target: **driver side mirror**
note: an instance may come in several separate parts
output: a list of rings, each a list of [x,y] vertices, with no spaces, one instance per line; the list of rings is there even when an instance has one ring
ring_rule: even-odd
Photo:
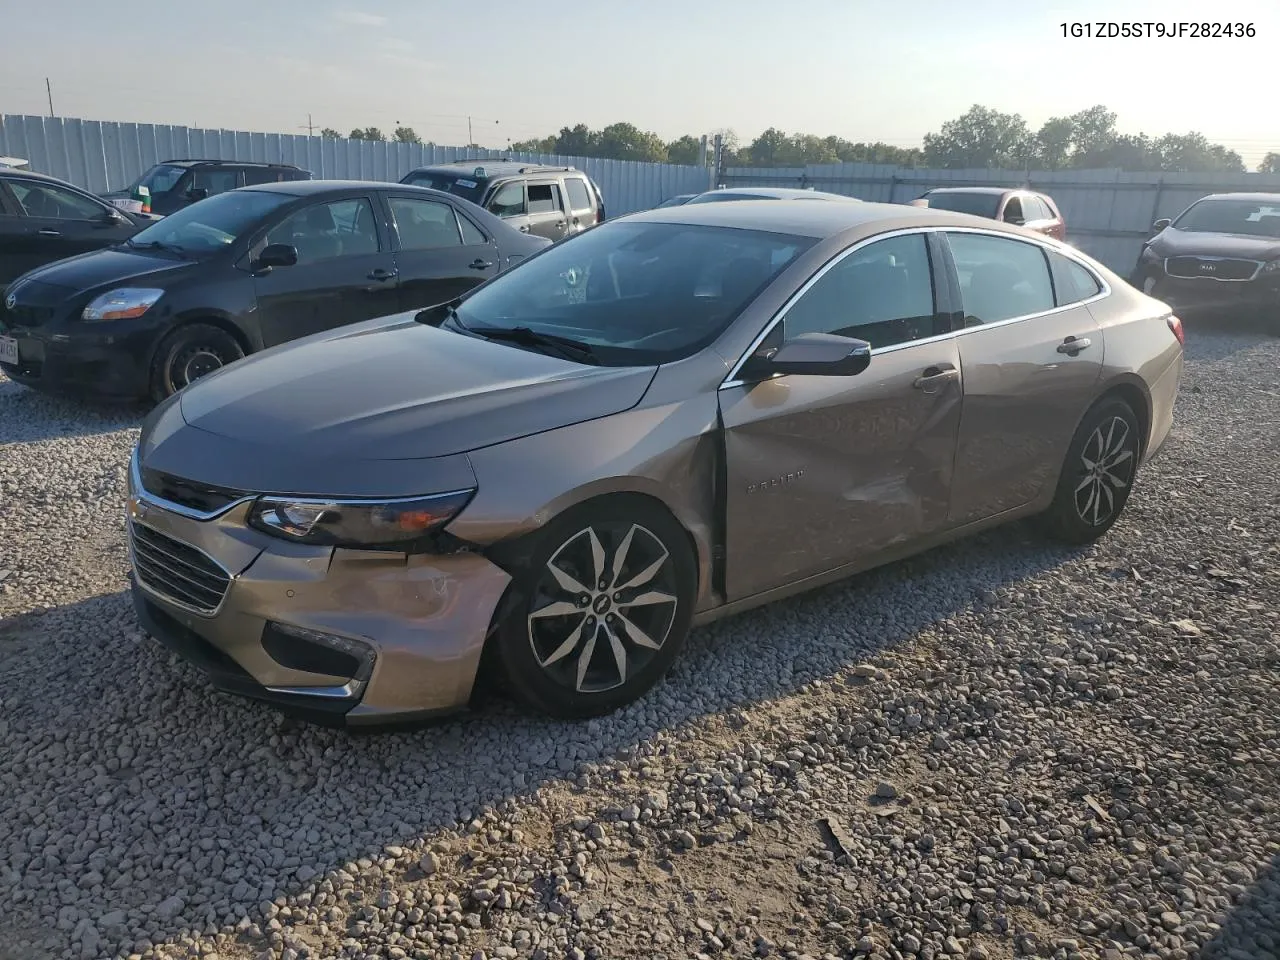
[[[1152,232],[1159,232],[1170,226],[1172,221],[1171,218],[1161,218],[1154,221],[1152,225]]]
[[[776,374],[847,377],[857,375],[868,368],[871,355],[871,344],[863,340],[826,333],[805,333],[784,341],[778,348],[764,348],[749,359],[742,372],[750,377],[763,379]]]
[[[192,187],[186,191],[185,195],[187,199],[193,202],[207,198],[210,195],[208,189],[203,187]]]
[[[252,266],[256,270],[263,270],[278,267],[284,267],[296,265],[298,260],[298,252],[294,245],[277,243],[265,246]]]

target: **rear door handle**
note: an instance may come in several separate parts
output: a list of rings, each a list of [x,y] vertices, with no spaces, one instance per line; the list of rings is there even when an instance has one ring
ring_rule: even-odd
[[[469,264],[469,268],[476,270],[485,270],[493,266],[493,262],[485,260],[481,258],[477,258]]]
[[[37,235],[43,237],[56,238],[61,236],[60,231],[49,229],[42,229],[37,231]]]
[[[1083,350],[1091,347],[1091,340],[1085,337],[1079,338],[1072,336],[1068,336],[1062,343],[1057,346],[1057,352],[1069,355],[1074,356]]]
[[[926,393],[934,393],[943,384],[958,379],[959,375],[959,370],[953,367],[942,368],[935,366],[927,369],[913,383],[914,387]]]
[[[393,279],[397,276],[397,272],[379,268],[372,271],[367,275],[367,279],[381,282]]]

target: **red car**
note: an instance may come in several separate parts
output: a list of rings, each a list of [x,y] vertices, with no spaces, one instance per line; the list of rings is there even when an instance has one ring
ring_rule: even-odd
[[[970,214],[1026,227],[1059,240],[1065,240],[1065,220],[1053,200],[1047,195],[1027,190],[998,187],[943,187],[928,191],[921,198],[929,207]]]

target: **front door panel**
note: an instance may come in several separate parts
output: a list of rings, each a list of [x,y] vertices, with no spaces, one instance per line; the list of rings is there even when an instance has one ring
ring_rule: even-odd
[[[960,369],[956,341],[949,338],[875,353],[867,370],[853,378],[789,376],[721,390],[720,401],[726,446],[727,478],[727,599],[735,600],[875,554],[889,547],[919,539],[943,526],[948,514],[952,466],[961,407],[961,384],[958,376],[919,388],[914,385],[924,373]]]

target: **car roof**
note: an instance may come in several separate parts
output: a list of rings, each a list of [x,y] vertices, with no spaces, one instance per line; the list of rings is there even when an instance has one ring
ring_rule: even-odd
[[[11,179],[24,179],[57,184],[63,186],[69,186],[86,193],[90,191],[56,177],[30,170],[11,167],[0,167],[0,174]]]
[[[571,166],[560,166],[531,163],[506,159],[494,160],[476,159],[472,160],[460,160],[422,166],[414,169],[409,173],[434,172],[460,174],[464,175],[473,171],[477,168],[484,168],[484,179],[493,179],[501,177],[556,172],[567,172],[586,173]]]
[[[713,194],[726,195],[740,194],[746,197],[766,197],[780,199],[837,199],[856,202],[862,202],[857,198],[844,195],[820,191],[797,188],[763,187],[736,187],[720,188],[693,195],[697,197]]]
[[[1201,200],[1222,199],[1236,200],[1245,202],[1268,203],[1280,204],[1280,193],[1242,192],[1230,192],[1226,193],[1211,194],[1201,198]]]
[[[859,227],[893,224],[893,228],[965,226],[1010,233],[1025,238],[1026,232],[987,218],[911,205],[868,202],[844,203],[817,203],[796,199],[745,201],[729,203],[686,204],[650,210],[625,216],[613,222],[661,222],[755,230],[825,239]]]
[[[356,190],[373,190],[403,192],[415,192],[437,196],[452,196],[455,201],[462,198],[425,187],[394,182],[365,180],[313,180],[268,183],[236,188],[240,191],[250,191],[280,193],[299,197]]]
[[[1026,188],[1003,187],[995,186],[974,186],[970,187],[941,187],[928,190],[925,195],[944,193],[962,193],[996,195],[1003,195],[1007,193],[1032,193],[1036,192]]]
[[[186,167],[201,165],[228,165],[273,168],[293,169],[297,170],[302,169],[295,165],[281,162],[264,162],[227,159],[173,159],[160,161],[156,165],[168,165]]]

